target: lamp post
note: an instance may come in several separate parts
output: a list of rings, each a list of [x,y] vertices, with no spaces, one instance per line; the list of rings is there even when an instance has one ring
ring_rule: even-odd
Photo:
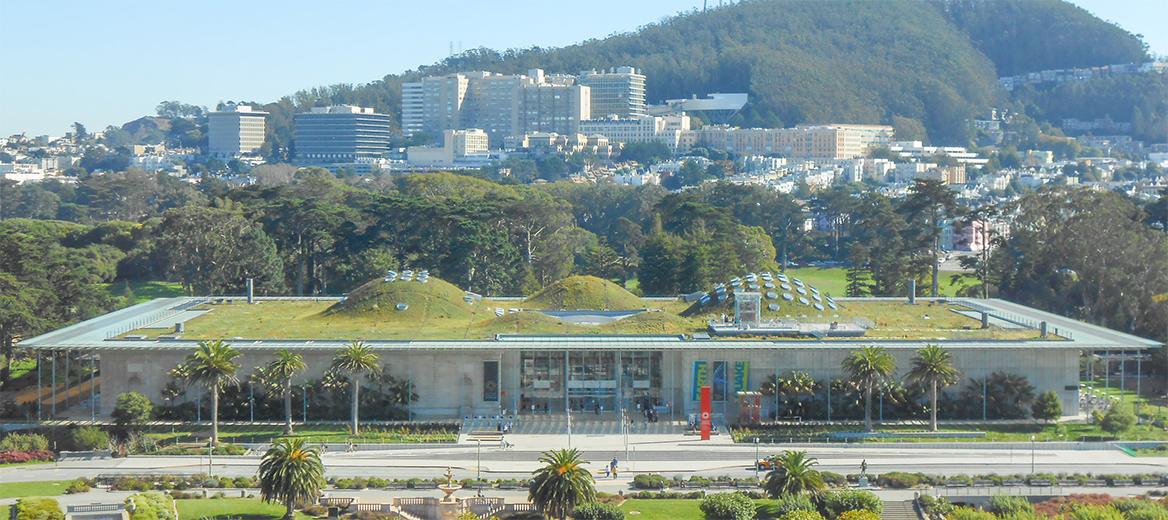
[[[754,442],[756,449],[756,457],[754,467],[755,465],[755,480],[758,481],[759,475],[759,437],[754,438]]]
[[[476,481],[481,477],[481,439],[476,439],[477,446],[476,465]]]
[[[1035,436],[1033,435],[1031,436],[1032,450],[1032,457],[1031,472],[1031,476],[1033,476],[1035,472],[1035,457],[1034,459],[1035,451]]]

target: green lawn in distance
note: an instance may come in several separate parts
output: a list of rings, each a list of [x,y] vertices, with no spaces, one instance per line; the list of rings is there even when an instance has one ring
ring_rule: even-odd
[[[192,499],[176,501],[179,517],[185,520],[195,520],[229,514],[232,519],[247,520],[278,520],[283,516],[285,509],[280,503],[266,503],[257,499],[209,499]],[[313,518],[298,512],[296,516],[297,520],[309,520]]]
[[[72,480],[60,480],[55,481],[15,482],[10,482],[0,483],[0,498],[10,498],[63,495],[68,487]]]
[[[639,520],[675,520],[698,519],[705,518],[700,508],[701,500],[675,499],[631,499],[625,501],[620,507],[624,512],[639,511],[640,515],[628,516]]]
[[[131,305],[145,302],[158,298],[181,297],[188,296],[179,283],[154,281],[128,281],[128,286],[134,294],[134,300]],[[127,282],[117,282],[110,284],[103,284],[107,292],[112,296],[123,296],[127,287]]]

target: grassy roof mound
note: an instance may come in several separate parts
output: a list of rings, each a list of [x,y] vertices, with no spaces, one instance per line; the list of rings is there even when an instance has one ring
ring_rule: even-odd
[[[591,276],[573,276],[554,283],[521,302],[523,307],[547,310],[576,310],[580,309],[599,310],[632,310],[646,308],[645,303],[638,297],[615,283]]]
[[[565,323],[559,319],[536,311],[523,311],[514,313],[509,313],[471,325],[470,334],[477,334],[487,333],[492,334],[498,333],[507,334],[559,334],[565,331]]]
[[[413,320],[438,318],[469,319],[473,308],[463,300],[465,293],[462,289],[435,277],[430,277],[428,283],[398,281],[385,283],[379,278],[364,285],[351,292],[345,300],[335,304],[325,311],[324,315],[373,316],[387,320]],[[403,302],[409,307],[403,311],[397,311],[396,306]]]

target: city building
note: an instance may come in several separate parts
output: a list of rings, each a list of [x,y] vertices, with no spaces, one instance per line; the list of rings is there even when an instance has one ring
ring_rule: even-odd
[[[592,70],[582,71],[576,78],[576,83],[590,88],[590,116],[586,119],[599,119],[611,116],[622,118],[629,118],[647,115],[645,93],[646,77],[632,67],[618,67],[607,72]]]
[[[376,113],[373,109],[349,105],[313,107],[310,112],[296,114],[294,119],[296,156],[298,162],[307,165],[325,165],[339,163],[355,163],[362,159],[377,158],[389,151],[390,135],[390,116]]]
[[[667,146],[676,154],[683,145],[684,136],[690,131],[690,118],[685,113],[665,116],[639,116],[628,118],[612,116],[580,122],[580,132],[590,135],[601,135],[612,141],[624,143],[647,142],[660,142]]]
[[[702,147],[719,149],[738,154],[778,155],[790,158],[821,159],[850,159],[862,157],[870,147],[888,145],[893,135],[893,127],[880,125],[855,125],[838,124],[834,125],[800,125],[795,128],[778,129],[762,128],[745,129],[723,125],[712,125],[691,132],[689,139],[682,139],[683,150],[688,152],[688,147]]]
[[[755,390],[767,378],[801,370],[817,381],[847,378],[840,361],[864,344],[884,347],[904,371],[920,348],[935,343],[952,353],[954,367],[962,374],[960,386],[947,390],[951,394],[1002,371],[1025,377],[1039,392],[1055,391],[1065,416],[1080,414],[1080,356],[1118,352],[1136,353],[1159,347],[1157,342],[996,299],[949,298],[947,304],[968,317],[972,328],[1004,326],[1026,332],[1027,336],[995,335],[988,330],[969,330],[947,337],[881,339],[847,334],[835,337],[794,337],[780,341],[766,338],[712,339],[709,334],[638,335],[626,334],[534,335],[499,333],[472,339],[362,339],[389,363],[386,374],[409,383],[418,400],[410,404],[413,417],[420,420],[455,419],[477,415],[507,415],[521,409],[538,409],[561,415],[568,409],[578,410],[585,405],[602,406],[611,421],[613,411],[648,402],[660,407],[663,418],[675,412],[679,421],[698,411],[700,386],[715,386],[719,423],[738,414],[735,392]],[[180,334],[145,335],[131,333],[140,328],[197,328],[197,320],[214,320],[248,303],[244,296],[225,299],[221,296],[156,299],[19,342],[19,346],[41,359],[82,359],[94,364],[101,375],[99,388],[83,398],[99,400],[102,417],[106,417],[120,395],[133,390],[162,405],[171,370],[199,343]],[[273,352],[284,347],[303,355],[309,369],[296,375],[291,383],[297,386],[324,376],[337,350],[359,338],[334,336],[291,339],[237,338],[228,342],[241,352],[239,378],[244,381],[270,360]],[[295,304],[296,297],[256,299],[266,307]],[[840,319],[840,329],[860,331],[861,325]],[[843,305],[869,300],[838,298]],[[250,334],[226,330],[223,337]],[[803,420],[823,420],[822,411]],[[475,306],[454,299],[449,305]],[[192,389],[184,400],[198,400]],[[312,299],[339,301],[340,297]]]
[[[266,131],[265,124],[267,112],[258,111],[247,105],[227,106],[224,110],[212,112],[208,115],[209,130],[208,143],[209,153],[212,157],[228,159],[255,152],[261,148],[265,141]]]
[[[457,162],[476,161],[486,161],[488,150],[488,136],[482,129],[458,130],[449,130],[444,130],[442,146],[412,147],[407,149],[408,163],[413,166],[451,166]]]

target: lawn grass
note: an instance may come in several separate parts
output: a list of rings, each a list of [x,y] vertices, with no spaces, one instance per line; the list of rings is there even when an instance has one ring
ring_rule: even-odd
[[[644,301],[604,281],[583,277],[568,278],[569,285],[552,286],[530,302],[497,302],[487,299],[472,304],[464,301],[461,289],[435,278],[428,283],[374,281],[354,291],[344,303],[308,301],[263,301],[256,305],[222,304],[197,307],[210,312],[185,322],[186,339],[343,339],[358,337],[374,340],[492,339],[495,334],[684,334],[708,331],[708,320],[734,312],[730,303],[708,305],[697,311],[681,299],[668,302]],[[766,300],[780,305],[779,311],[762,310],[762,318],[823,323],[865,318],[878,324],[865,335],[873,339],[914,339],[919,340],[974,339],[999,340],[1036,339],[1038,331],[993,329],[981,330],[979,320],[952,312],[957,306],[933,304],[927,300],[912,306],[899,302],[840,302],[840,309],[819,311],[812,307],[775,300]],[[612,323],[601,325],[574,325],[537,312],[511,312],[526,308],[554,308],[653,309]],[[846,270],[838,269],[805,268],[788,270],[788,274],[818,288],[822,293],[840,296],[844,291]],[[139,329],[126,334],[142,334],[151,337],[170,332],[166,329]],[[403,312],[395,309],[400,303],[408,304]]]
[[[195,499],[177,500],[176,504],[180,518],[184,520],[192,520],[207,519],[230,516],[233,520],[276,520],[283,517],[285,509],[280,503],[266,503],[257,499],[246,499],[234,498],[232,499]],[[311,520],[312,517],[296,512],[296,520]]]
[[[402,434],[399,427],[380,426],[366,423],[360,436],[355,438],[349,435],[347,426],[342,424],[310,424],[296,424],[294,437],[304,438],[313,444],[324,441],[335,442],[346,442],[351,439],[360,442],[411,443],[422,442],[453,442],[458,438],[456,433],[442,435],[434,434]],[[269,442],[273,437],[283,437],[283,425],[245,424],[221,424],[219,430],[220,438],[229,443]],[[166,425],[152,425],[143,427],[143,432],[160,441],[173,441],[177,443],[205,444],[206,435],[210,428],[186,425],[177,427]],[[193,437],[194,433],[203,434],[200,439]]]
[[[127,287],[133,292],[134,301],[130,302],[131,305],[145,302],[158,298],[179,297],[188,296],[179,283],[155,281],[135,281],[131,282],[121,282],[109,284],[100,284],[100,287],[104,288],[109,295],[119,297],[124,295]]]
[[[12,498],[42,496],[50,496],[63,495],[68,487],[72,480],[61,480],[57,481],[12,482],[0,483],[0,498]]]
[[[698,519],[704,518],[704,514],[700,509],[701,500],[677,499],[628,499],[619,508],[627,513],[639,511],[638,515],[629,516],[638,520],[675,520]]]

